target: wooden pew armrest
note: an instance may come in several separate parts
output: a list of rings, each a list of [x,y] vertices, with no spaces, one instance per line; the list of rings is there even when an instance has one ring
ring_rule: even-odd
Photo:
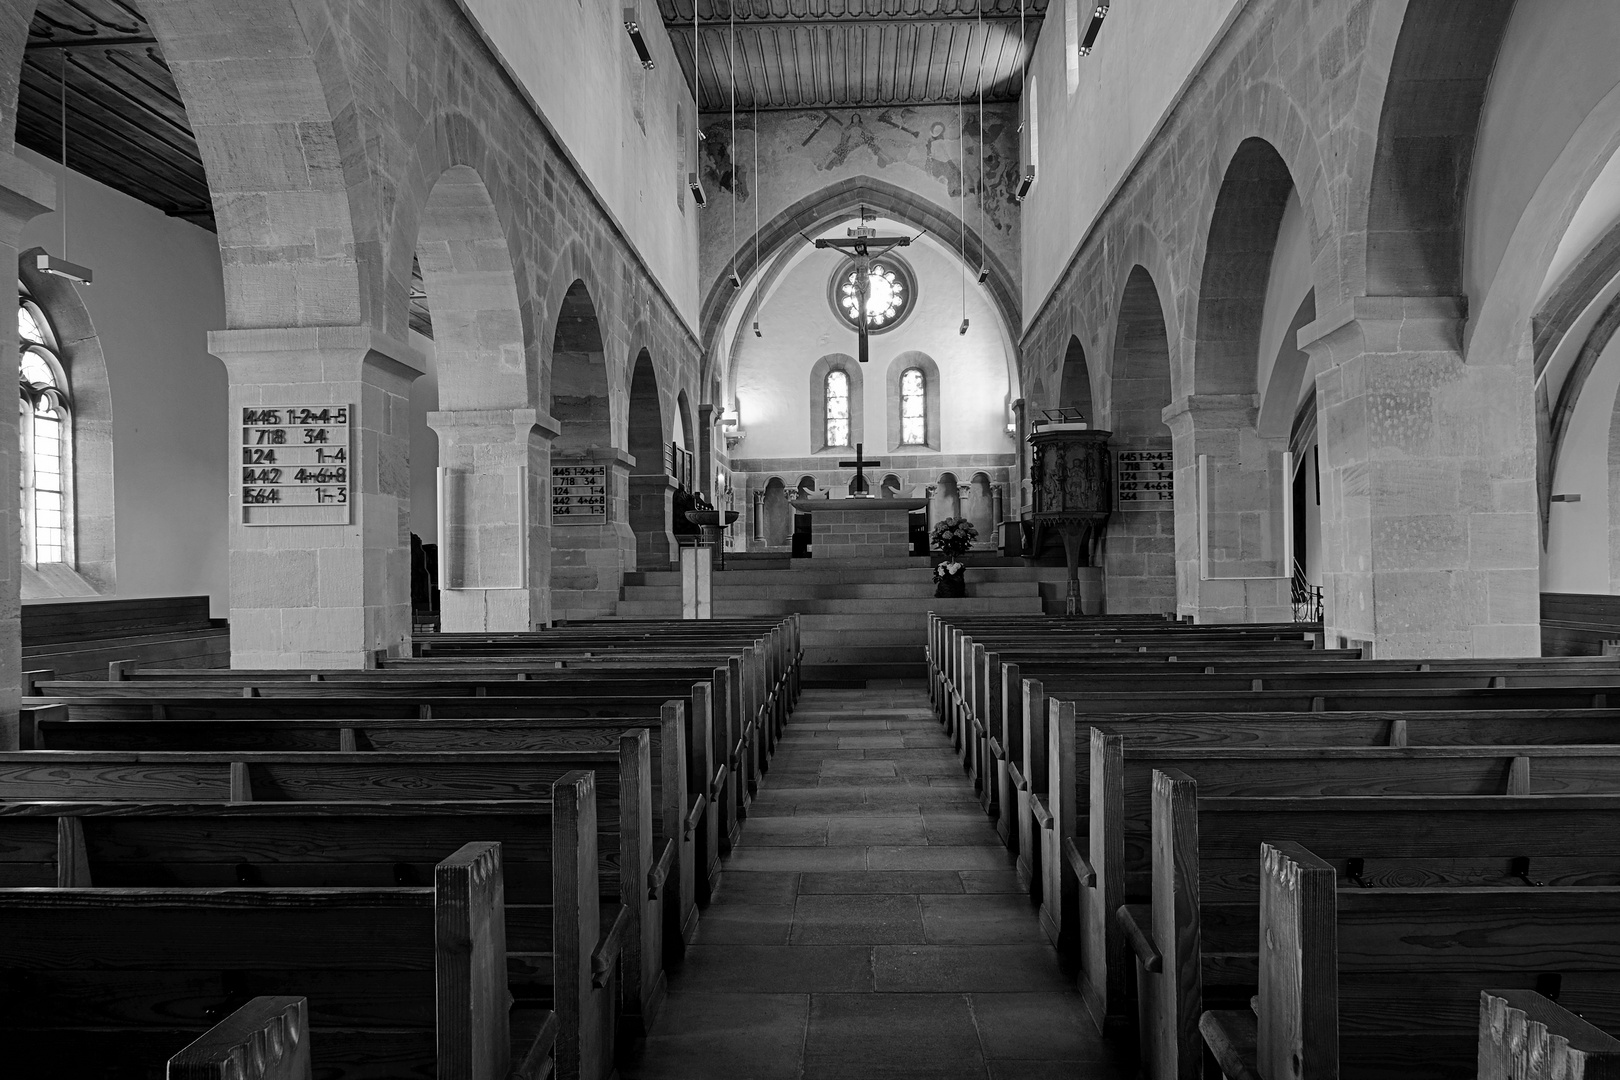
[[[1251,1010],[1212,1010],[1203,1012],[1199,1022],[1200,1033],[1226,1080],[1259,1080],[1257,1068],[1257,1019]]]
[[[623,949],[624,941],[629,925],[629,908],[622,904],[617,906],[612,922],[603,933],[591,957],[592,986],[600,990],[605,986]]]
[[[722,763],[717,770],[713,779],[709,798],[717,800],[730,773],[731,769],[729,763]]]
[[[1029,785],[1027,780],[1016,763],[1009,761],[1008,765],[1009,771],[1009,776],[1015,791],[1024,792],[1029,791]]]
[[[528,1023],[519,1023],[519,1017],[524,1017],[528,1010],[515,1010],[512,1028],[513,1040],[512,1067],[507,1080],[546,1080],[554,1074],[556,1044],[560,1029],[560,1022],[554,1010],[536,1010]]]
[[[1090,888],[1096,888],[1096,872],[1087,859],[1079,850],[1073,838],[1065,838],[1063,846],[1064,856],[1075,873],[1083,887]]]
[[[1039,796],[1032,795],[1030,804],[1033,815],[1039,827],[1045,831],[1055,827],[1055,819],[1042,802]]]
[[[686,838],[691,838],[701,820],[709,801],[705,794],[700,793],[693,798],[693,802],[684,822],[684,833]]]
[[[673,840],[665,839],[661,851],[648,872],[648,900],[656,900],[665,884],[673,868],[676,855],[676,846]]]
[[[1162,972],[1163,967],[1162,956],[1154,943],[1147,927],[1151,925],[1151,908],[1147,905],[1127,905],[1119,906],[1115,913],[1115,921],[1124,934],[1129,944],[1146,971],[1154,973]]]
[[[1005,755],[1002,750],[999,740],[995,737],[991,736],[988,741],[988,748],[990,756],[992,760],[1000,761],[1005,760]]]

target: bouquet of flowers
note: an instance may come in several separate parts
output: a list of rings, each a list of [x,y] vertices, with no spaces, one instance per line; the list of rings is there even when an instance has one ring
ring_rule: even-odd
[[[941,551],[950,559],[955,559],[968,552],[978,537],[977,529],[970,521],[964,518],[953,517],[942,520],[935,525],[930,534],[931,547]]]

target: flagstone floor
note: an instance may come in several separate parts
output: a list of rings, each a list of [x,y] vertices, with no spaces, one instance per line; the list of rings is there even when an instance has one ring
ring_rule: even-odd
[[[638,1059],[622,1067],[624,1080],[863,1080],[1056,1080],[1116,1080],[1133,1071],[1096,1034],[1071,980],[1065,978],[1011,867],[920,687],[804,691],[744,827],[742,842],[725,862],[722,885],[681,968],[671,976],[670,995]]]

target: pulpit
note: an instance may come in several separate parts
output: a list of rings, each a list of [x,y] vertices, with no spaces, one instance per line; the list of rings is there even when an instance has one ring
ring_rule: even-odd
[[[1067,563],[1066,611],[1071,615],[1100,605],[1100,597],[1081,606],[1080,567],[1095,567],[1104,530],[1114,504],[1108,442],[1112,432],[1091,429],[1078,424],[1056,423],[1037,428],[1028,438],[1032,448],[1031,473],[1034,523],[1038,534],[1035,550],[1039,550],[1038,533],[1050,527],[1058,530],[1063,539]]]

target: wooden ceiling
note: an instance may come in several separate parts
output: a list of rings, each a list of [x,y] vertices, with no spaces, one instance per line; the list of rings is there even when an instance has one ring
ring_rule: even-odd
[[[693,76],[693,5],[697,7],[698,104],[701,111],[723,111],[731,107],[731,68],[736,72],[736,106],[743,110],[875,106],[940,103],[977,99],[981,77],[986,101],[1014,101],[1020,96],[1023,67],[1033,49],[1049,0],[656,0],[688,84]],[[733,26],[732,53],[728,62],[728,39]]]
[[[56,162],[61,160],[65,111],[67,160],[73,169],[171,214],[213,230],[214,220],[204,168],[178,90],[150,28],[134,4],[125,0],[39,0],[26,48],[19,92],[16,141]]]

